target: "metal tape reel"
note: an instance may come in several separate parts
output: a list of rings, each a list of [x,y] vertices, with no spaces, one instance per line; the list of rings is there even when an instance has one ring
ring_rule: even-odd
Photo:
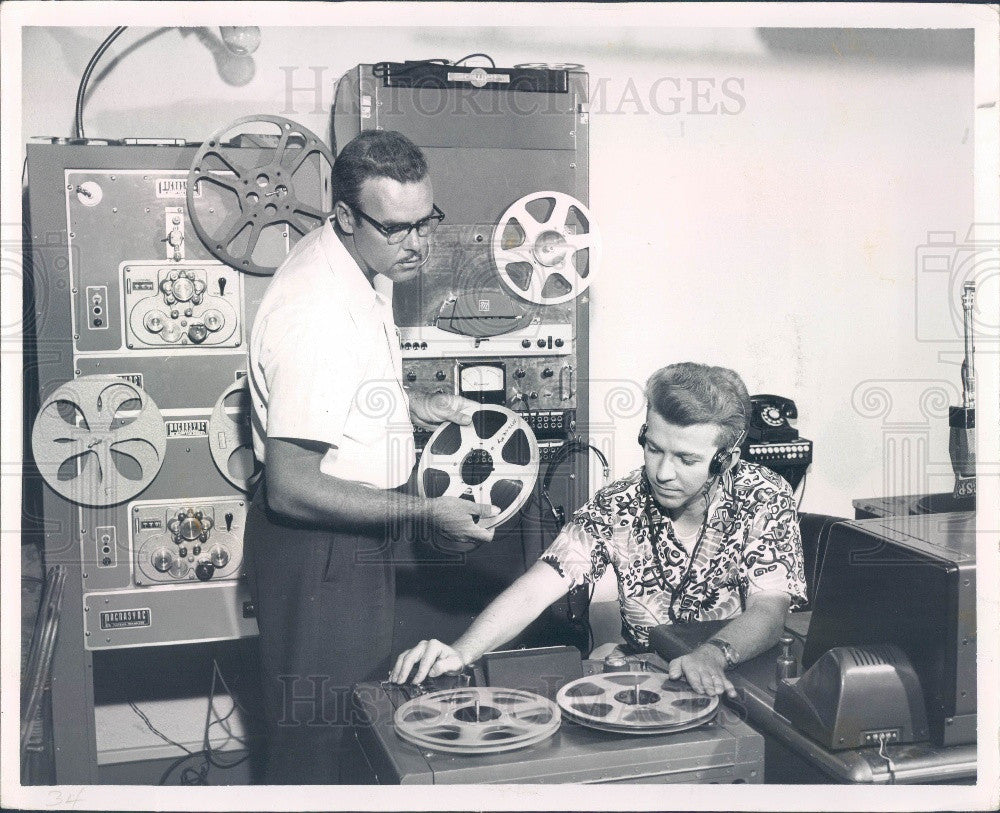
[[[328,147],[308,129],[282,117],[265,115],[250,115],[237,120],[219,130],[202,144],[195,156],[187,177],[187,204],[192,223],[201,242],[216,258],[240,271],[256,275],[272,275],[285,255],[269,257],[271,262],[266,264],[254,256],[262,234],[267,230],[294,232],[301,237],[323,223],[331,215],[304,201],[296,192],[296,184],[302,190],[311,181],[320,189],[320,182],[329,177],[335,159]],[[246,134],[250,124],[265,123],[277,132],[274,145],[267,143],[269,134],[256,136],[263,154],[252,168],[242,164],[250,150],[223,141],[223,136]],[[310,157],[319,161],[318,174],[304,167]],[[210,201],[205,199],[211,189],[214,196]]]
[[[421,748],[450,753],[477,755],[502,752],[527,747],[547,739],[559,728],[561,717],[559,708],[548,699],[527,691],[501,688],[479,687],[438,691],[415,698],[399,707],[394,714],[394,727],[401,738]]]
[[[501,280],[515,295],[532,302],[545,305],[560,304],[572,299],[587,289],[600,261],[600,235],[588,209],[583,203],[564,193],[552,191],[541,191],[522,197],[506,210],[494,228],[492,243],[492,255]]]
[[[150,395],[127,380],[113,376],[94,375],[82,377],[62,385],[43,403],[32,428],[32,451],[38,470],[51,488],[69,501],[86,506],[108,506],[125,502],[143,491],[159,473],[166,449],[166,427],[160,412]]]
[[[208,437],[212,458],[220,472],[232,485],[244,492],[249,492],[263,474],[263,467],[253,453],[251,421],[252,413],[248,380],[245,375],[226,389],[217,401],[209,420]]]
[[[418,487],[422,496],[430,497],[452,496],[500,508],[498,515],[480,520],[482,527],[491,528],[502,523],[515,514],[530,497],[537,479],[540,458],[537,440],[528,424],[515,412],[499,405],[481,405],[472,416],[472,423],[465,426],[450,422],[440,425],[431,436],[422,453],[418,468]]]
[[[715,714],[719,705],[719,698],[700,695],[682,682],[670,680],[664,673],[636,672],[617,672],[590,676],[575,680],[563,686],[557,694],[557,703],[569,718],[583,725],[606,731],[653,734],[677,731],[703,724]]]

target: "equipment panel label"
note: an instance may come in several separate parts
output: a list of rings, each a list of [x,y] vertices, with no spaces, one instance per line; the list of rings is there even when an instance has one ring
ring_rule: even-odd
[[[186,198],[187,190],[187,178],[157,178],[155,185],[155,193],[157,198],[161,199],[165,198],[169,199]],[[194,197],[201,198],[201,189],[196,185],[194,192]]]
[[[111,611],[102,611],[100,615],[101,630],[141,627],[149,627],[151,623],[151,612],[149,608],[140,608],[127,610]]]
[[[192,437],[207,436],[208,432],[208,422],[204,420],[187,420],[177,421],[166,421],[167,437]]]

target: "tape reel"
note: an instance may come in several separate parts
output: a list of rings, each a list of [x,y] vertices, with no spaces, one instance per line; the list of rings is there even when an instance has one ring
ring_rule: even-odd
[[[257,114],[241,118],[222,128],[206,140],[196,153],[187,177],[187,204],[192,223],[200,240],[213,256],[240,271],[256,275],[271,275],[284,258],[293,232],[301,237],[322,223],[330,214],[307,202],[302,193],[311,185],[318,191],[332,169],[334,158],[328,147],[308,129],[282,117]],[[258,146],[261,152],[252,168],[242,163],[250,152],[243,143],[244,138]],[[241,136],[239,147],[223,138]]]
[[[644,672],[617,672],[595,675],[575,680],[560,688],[556,699],[560,708],[568,718],[583,725],[600,730],[618,733],[653,734],[669,733],[702,725],[714,715],[719,705],[719,698],[698,694],[684,682],[671,680],[664,673]]]
[[[422,496],[429,497],[451,496],[491,505],[501,510],[496,516],[482,519],[480,523],[485,529],[497,526],[513,516],[530,497],[537,479],[540,458],[537,440],[528,424],[515,412],[499,405],[481,405],[472,416],[472,423],[466,426],[448,422],[438,427],[428,441],[421,456],[418,468],[418,487]]]
[[[500,278],[506,287],[519,297],[538,304],[555,305],[571,300],[587,289],[600,261],[600,235],[588,209],[583,203],[564,193],[553,191],[540,191],[521,198],[506,210],[494,228],[492,243],[492,254]]]
[[[245,375],[226,389],[216,403],[209,420],[208,437],[212,458],[220,472],[232,485],[244,492],[249,492],[263,474],[263,467],[253,454],[251,421],[252,417],[248,379]]]
[[[527,691],[501,688],[479,687],[438,691],[415,698],[399,707],[394,714],[394,727],[401,738],[421,748],[450,753],[476,755],[502,752],[526,747],[545,740],[558,730],[561,720],[560,709],[548,699]]]
[[[108,506],[125,502],[142,492],[156,477],[162,465],[166,448],[166,427],[160,412],[150,395],[130,382],[114,376],[82,376],[62,385],[42,404],[32,428],[32,452],[39,472],[52,489],[69,501],[86,506]]]

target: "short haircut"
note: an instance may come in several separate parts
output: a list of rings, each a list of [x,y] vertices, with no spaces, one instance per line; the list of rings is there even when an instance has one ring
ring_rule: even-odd
[[[361,133],[346,144],[335,160],[332,172],[333,202],[343,201],[353,208],[358,208],[361,187],[368,178],[388,177],[400,183],[419,182],[425,178],[428,172],[426,160],[420,148],[402,134],[394,131],[369,130]]]
[[[716,424],[721,428],[717,440],[720,449],[730,448],[737,444],[748,429],[751,406],[748,391],[741,377],[734,370],[690,362],[671,364],[655,372],[648,380],[645,392],[649,408],[669,423],[684,427],[704,423]]]

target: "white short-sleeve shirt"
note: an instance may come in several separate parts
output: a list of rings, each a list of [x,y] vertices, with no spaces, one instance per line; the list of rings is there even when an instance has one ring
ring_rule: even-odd
[[[320,465],[322,473],[380,488],[395,488],[407,480],[416,461],[407,395],[402,385],[400,346],[391,306],[392,282],[379,274],[372,286],[328,222],[301,239],[275,273],[255,317],[250,341],[249,373],[253,414],[253,444],[255,456],[264,463],[266,436],[323,442],[330,446]]]

